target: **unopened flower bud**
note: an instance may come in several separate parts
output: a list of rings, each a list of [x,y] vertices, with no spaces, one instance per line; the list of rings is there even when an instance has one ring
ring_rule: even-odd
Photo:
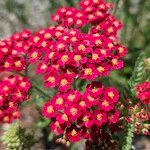
[[[66,143],[67,148],[68,147],[70,146],[70,142],[68,140]]]
[[[66,140],[64,139],[62,139],[61,142],[62,144],[66,144]]]
[[[144,124],[144,126],[146,129],[150,129],[150,124]]]
[[[145,64],[145,70],[149,72],[150,70],[150,58],[148,58],[144,60]]]

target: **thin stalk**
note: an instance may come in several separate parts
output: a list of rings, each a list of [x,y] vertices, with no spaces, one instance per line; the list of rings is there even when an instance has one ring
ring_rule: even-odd
[[[32,83],[32,87],[42,94],[44,96],[48,98],[50,98],[50,96],[38,87],[36,86]]]
[[[26,67],[24,73],[27,78],[28,76],[28,71],[29,65],[27,61],[27,55],[24,56],[26,63]]]
[[[115,6],[113,12],[114,16],[116,14],[118,6],[120,0],[116,0],[115,2]]]

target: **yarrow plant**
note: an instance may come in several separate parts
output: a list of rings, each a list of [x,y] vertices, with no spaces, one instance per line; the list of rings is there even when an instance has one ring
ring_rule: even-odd
[[[76,90],[70,90],[64,93],[59,93],[51,99],[51,101],[46,102],[43,108],[43,115],[48,118],[52,120],[50,127],[53,132],[58,135],[62,134],[63,133],[68,140],[72,142],[75,142],[80,140],[83,138],[87,139],[91,139],[93,135],[93,130],[98,133],[102,126],[110,125],[114,124],[118,121],[119,117],[119,113],[118,109],[115,108],[115,104],[118,102],[119,96],[118,92],[115,88],[111,87],[104,88],[101,84],[97,82],[92,82],[94,83],[89,84],[83,94]]]
[[[24,102],[23,101],[28,99],[28,92],[30,88],[30,83],[28,79],[23,77],[17,76],[8,76],[10,77],[6,77],[0,81],[0,115],[0,121],[6,123],[10,123],[15,119],[16,119],[20,116],[20,112],[19,107],[20,103]]]
[[[0,41],[0,71],[4,77],[0,82],[0,122],[11,122],[20,116],[20,106],[24,101],[28,101],[32,95],[33,89],[36,89],[44,97],[43,101],[47,100],[41,109],[41,112],[44,117],[50,120],[50,129],[59,137],[57,142],[61,142],[69,146],[71,142],[77,142],[83,139],[86,139],[86,149],[107,149],[118,148],[118,142],[115,138],[115,136],[120,130],[122,131],[123,122],[127,122],[128,124],[140,116],[141,110],[145,111],[147,107],[143,107],[142,104],[149,104],[150,96],[150,83],[148,82],[136,86],[137,94],[137,98],[142,102],[132,103],[128,106],[133,113],[138,112],[134,117],[132,114],[123,115],[122,111],[124,107],[124,102],[120,101],[121,97],[119,93],[119,90],[112,86],[104,86],[101,80],[105,77],[108,77],[111,71],[118,70],[124,67],[123,58],[128,52],[126,47],[119,42],[118,36],[118,32],[122,27],[121,22],[110,12],[114,5],[101,0],[82,0],[79,4],[77,8],[71,7],[66,7],[58,8],[57,12],[51,16],[51,20],[55,22],[55,25],[36,31],[38,32],[33,33],[29,30],[25,30],[19,33],[14,34],[9,38]],[[35,72],[37,77],[42,78],[42,82],[45,88],[44,90],[38,88],[35,82],[35,78],[31,77],[31,74],[29,70],[32,67],[36,68]],[[58,92],[54,95],[50,95],[44,92],[48,89],[54,89]],[[144,121],[148,122],[148,114]],[[142,133],[150,134],[148,130]],[[137,107],[140,107],[137,112]]]

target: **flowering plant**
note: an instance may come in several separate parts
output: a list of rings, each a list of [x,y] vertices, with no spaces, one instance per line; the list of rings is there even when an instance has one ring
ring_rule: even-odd
[[[137,84],[145,80],[138,79],[132,80],[128,89],[130,92],[130,96],[123,98],[117,88],[112,85],[108,86],[104,86],[103,79],[108,77],[112,71],[120,69],[124,67],[123,57],[128,53],[127,48],[119,42],[118,36],[118,32],[122,27],[121,23],[111,12],[113,5],[102,0],[82,0],[79,4],[79,8],[69,7],[63,7],[58,9],[56,13],[52,15],[51,19],[55,22],[55,25],[45,28],[33,33],[29,29],[15,34],[8,38],[0,41],[0,71],[3,77],[0,82],[0,123],[10,123],[21,116],[20,107],[24,100],[28,102],[36,90],[41,94],[44,103],[40,109],[41,115],[50,120],[50,130],[58,136],[56,141],[70,146],[70,142],[77,142],[84,139],[86,143],[85,149],[110,149],[114,148],[118,149],[120,141],[116,138],[119,134],[126,131],[122,128],[128,126],[127,131],[131,133],[124,138],[131,138],[133,132],[140,133],[150,134],[148,121],[149,119],[149,114],[147,110],[150,102],[150,81],[137,85]],[[132,145],[132,138],[130,143],[129,139],[124,143],[123,148],[125,149]],[[41,81],[38,87],[38,81],[34,78],[38,76]],[[44,89],[38,88],[44,85]],[[129,113],[126,109],[132,110]],[[134,74],[131,79],[135,78]]]

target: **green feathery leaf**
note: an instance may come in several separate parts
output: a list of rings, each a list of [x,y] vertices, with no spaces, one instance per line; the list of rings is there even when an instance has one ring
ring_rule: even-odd
[[[142,82],[143,78],[144,80],[145,71],[144,66],[144,62],[145,54],[143,53],[141,53],[137,59],[136,63],[135,64],[134,70],[132,76],[130,80],[130,85],[131,91],[134,97],[136,95],[135,91],[135,87],[138,83]]]
[[[135,125],[135,121],[133,121],[133,122],[128,124],[126,128],[126,134],[124,142],[122,149],[123,150],[131,150],[133,141],[134,133]]]

